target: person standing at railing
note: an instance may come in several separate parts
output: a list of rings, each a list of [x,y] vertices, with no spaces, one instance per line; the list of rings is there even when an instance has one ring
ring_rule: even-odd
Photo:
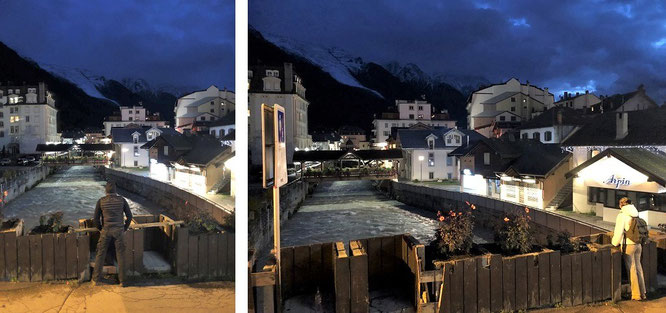
[[[105,187],[106,195],[98,200],[94,214],[93,222],[96,228],[101,229],[100,237],[97,246],[97,251],[95,261],[95,266],[92,277],[93,285],[98,284],[102,278],[104,260],[111,240],[115,241],[116,256],[118,267],[118,278],[121,286],[126,286],[125,275],[125,249],[124,234],[128,229],[133,217],[129,206],[126,200],[121,196],[116,193],[116,187],[114,183],[108,182]]]
[[[641,242],[641,236],[639,233],[639,214],[636,208],[626,196],[619,200],[619,205],[621,209],[616,219],[616,223],[612,240],[612,244],[615,246],[622,244],[622,251],[628,273],[630,277],[632,300],[646,300],[646,290],[641,262],[642,247]]]

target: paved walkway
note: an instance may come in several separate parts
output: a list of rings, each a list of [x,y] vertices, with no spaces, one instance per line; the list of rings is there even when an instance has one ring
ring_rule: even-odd
[[[661,297],[656,299],[641,302],[637,301],[622,301],[616,304],[610,302],[606,302],[597,304],[563,308],[554,308],[538,310],[532,312],[545,313],[622,313],[659,313],[666,312],[666,296]]]
[[[89,283],[78,284],[70,281],[69,283],[16,283],[4,282],[0,283],[0,313],[43,312],[47,313],[66,312],[142,312],[157,312],[161,313],[178,312],[214,312],[229,313],[234,312],[235,305],[234,292],[234,284],[227,282],[210,282],[187,284],[166,284],[162,281],[156,281],[143,286],[122,288],[117,285],[103,285],[94,287]]]

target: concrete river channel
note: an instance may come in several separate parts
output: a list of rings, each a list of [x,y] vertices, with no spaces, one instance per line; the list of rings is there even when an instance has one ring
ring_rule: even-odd
[[[0,211],[4,219],[19,218],[24,220],[26,233],[35,226],[39,225],[40,216],[51,212],[60,211],[64,212],[63,223],[78,228],[78,219],[92,218],[97,200],[105,194],[104,187],[106,182],[94,167],[88,166],[74,166],[67,168],[62,168],[38,184],[33,188],[11,201]],[[119,193],[127,199],[133,214],[157,214],[164,213],[156,205],[144,198],[122,189],[118,189]]]
[[[411,206],[389,198],[376,190],[373,186],[371,181],[338,181],[321,183],[315,190],[312,196],[307,198],[301,208],[287,221],[281,227],[281,243],[283,247],[305,245],[328,242],[341,241],[348,245],[349,240],[409,233],[425,245],[434,239],[438,223],[436,219],[436,213]],[[475,242],[480,243],[488,242],[489,238],[486,231],[480,230],[475,236]]]

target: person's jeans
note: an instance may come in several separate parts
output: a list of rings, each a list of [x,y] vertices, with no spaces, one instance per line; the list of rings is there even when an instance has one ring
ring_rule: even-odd
[[[625,249],[626,249],[624,256],[626,267],[629,272],[632,295],[632,300],[639,300],[645,297],[646,291],[642,266],[641,263],[641,258],[642,248],[641,244],[628,244]]]
[[[125,232],[123,227],[115,227],[111,228],[103,228],[100,234],[100,237],[97,246],[97,251],[95,261],[95,267],[93,273],[92,280],[96,281],[100,281],[103,272],[102,269],[104,265],[104,260],[110,243],[113,238],[115,242],[116,256],[118,267],[118,278],[120,283],[123,283],[125,279],[125,269],[124,265],[125,259],[125,251],[124,234]]]

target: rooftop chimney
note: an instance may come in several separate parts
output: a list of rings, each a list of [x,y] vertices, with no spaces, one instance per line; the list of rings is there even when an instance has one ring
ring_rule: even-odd
[[[626,112],[617,112],[616,115],[616,140],[620,140],[624,138],[628,135],[628,113]]]

